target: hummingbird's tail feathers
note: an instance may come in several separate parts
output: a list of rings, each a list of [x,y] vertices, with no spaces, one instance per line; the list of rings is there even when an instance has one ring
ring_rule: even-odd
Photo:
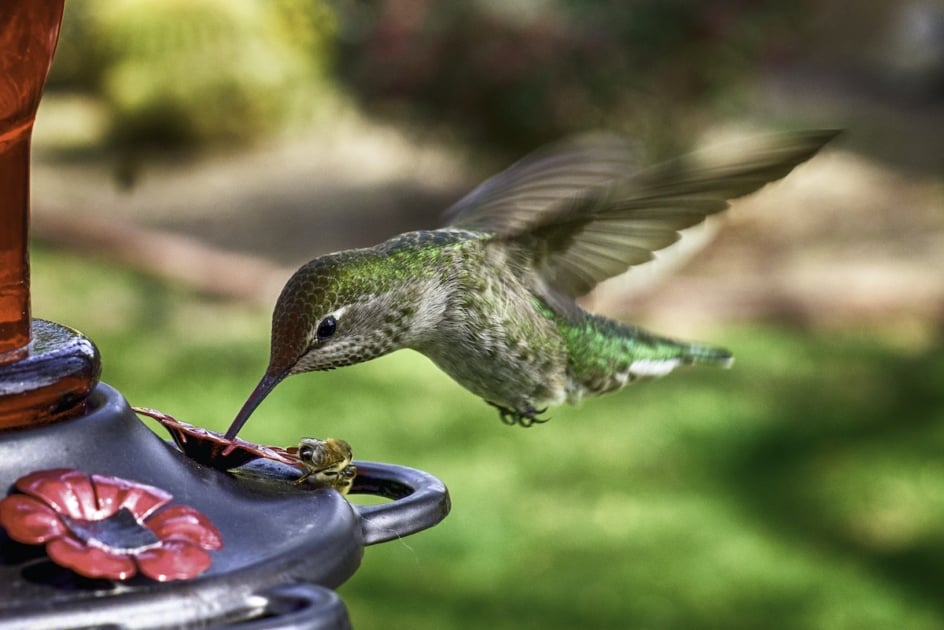
[[[723,368],[731,368],[734,362],[734,357],[731,352],[723,348],[694,343],[688,344],[686,364],[703,365],[713,366]]]
[[[735,358],[728,350],[696,343],[684,342],[654,335],[634,327],[625,326],[626,336],[623,341],[624,349],[631,356],[628,368],[629,376],[637,378],[651,378],[664,376],[680,366],[697,365],[705,365],[724,368],[730,368]]]
[[[569,380],[568,399],[574,402],[587,395],[594,395],[616,390],[634,381],[665,376],[678,367],[689,365],[708,365],[728,368],[733,362],[733,355],[727,350],[697,343],[685,342],[656,335],[637,327],[622,324],[600,316],[584,312],[583,318],[578,322],[561,318],[548,311],[548,315],[555,319],[567,347]]]

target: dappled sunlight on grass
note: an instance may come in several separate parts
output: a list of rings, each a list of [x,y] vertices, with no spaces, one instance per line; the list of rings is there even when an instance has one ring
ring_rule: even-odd
[[[881,331],[819,332],[760,325],[707,331],[703,338],[730,347],[738,357],[733,370],[692,369],[572,408],[552,409],[550,423],[528,429],[502,426],[495,411],[454,384],[423,357],[406,351],[354,368],[289,378],[267,399],[245,429],[246,438],[287,446],[303,435],[350,440],[357,458],[394,462],[427,470],[445,481],[453,498],[453,512],[441,525],[413,537],[367,549],[361,571],[340,590],[357,628],[532,628],[611,627],[836,628],[941,627],[944,617],[938,583],[944,567],[944,399],[944,357],[933,339],[922,347],[884,340]],[[78,327],[96,341],[103,352],[104,380],[117,387],[135,404],[152,406],[190,422],[222,430],[264,370],[268,349],[268,313],[201,299],[135,275],[39,250],[34,257],[35,313]]]

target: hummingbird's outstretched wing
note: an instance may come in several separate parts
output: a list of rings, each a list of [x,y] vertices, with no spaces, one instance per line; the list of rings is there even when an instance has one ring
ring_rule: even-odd
[[[746,195],[783,176],[812,156],[838,132],[832,129],[766,135],[690,154],[643,170],[636,165],[633,146],[624,139],[608,135],[582,136],[538,150],[482,184],[446,211],[451,226],[490,233],[505,245],[530,258],[528,262],[553,292],[573,297],[585,294],[600,282],[652,258],[652,253],[678,240],[679,232],[726,208],[729,200]]]
[[[568,200],[595,190],[602,190],[616,180],[623,178],[639,169],[638,150],[628,139],[610,134],[595,133],[576,136],[539,148],[481,184],[445,211],[447,224],[457,227],[506,235],[524,233],[533,227],[541,215],[550,211]]]

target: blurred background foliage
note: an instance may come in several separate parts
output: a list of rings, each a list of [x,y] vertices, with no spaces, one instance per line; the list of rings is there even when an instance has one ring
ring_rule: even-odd
[[[373,117],[510,158],[570,132],[603,127],[629,133],[657,157],[686,148],[693,136],[720,117],[746,117],[792,125],[799,114],[770,103],[768,112],[752,112],[758,87],[771,72],[804,74],[797,97],[825,96],[822,81],[855,93],[859,105],[851,110],[835,99],[817,102],[821,119],[855,119],[879,103],[910,106],[937,100],[944,89],[944,19],[937,0],[874,3],[866,13],[853,1],[722,0],[708,4],[694,0],[529,0],[450,3],[425,0],[189,0],[69,1],[49,90],[89,96],[94,101],[103,133],[96,139],[126,156],[148,148],[207,148],[249,144],[279,132],[292,133],[318,115],[330,116],[337,104],[355,105]],[[899,160],[908,155],[895,128],[887,136],[863,137],[860,146]]]
[[[797,43],[815,29],[815,2],[725,0],[706,4],[694,0],[606,2],[532,0],[449,3],[422,0],[340,1],[329,4],[311,0],[243,1],[90,0],[68,3],[57,62],[50,78],[50,89],[69,89],[97,96],[108,110],[109,139],[127,149],[146,143],[186,145],[253,140],[267,135],[299,115],[301,108],[317,108],[319,97],[330,98],[327,76],[371,113],[458,136],[461,140],[516,154],[571,132],[601,126],[652,135],[679,144],[671,135],[688,132],[682,112],[735,97],[739,86],[766,62],[797,53]]]
[[[847,126],[846,137],[783,183],[735,207],[711,247],[678,264],[678,273],[626,298],[622,285],[592,305],[675,336],[689,336],[731,347],[739,360],[733,371],[694,370],[552,414],[552,423],[527,431],[504,428],[493,412],[414,353],[401,353],[343,371],[290,378],[257,412],[243,436],[285,446],[304,434],[347,438],[358,457],[421,467],[446,481],[454,511],[440,526],[409,539],[368,549],[361,570],[341,590],[357,628],[871,628],[944,626],[940,576],[944,573],[944,361],[944,296],[939,270],[944,267],[944,6],[933,0],[891,2],[744,0],[541,0],[450,2],[423,0],[71,0],[35,132],[33,286],[34,314],[78,327],[103,351],[104,379],[132,401],[217,430],[224,429],[265,366],[272,295],[294,266],[328,250],[367,245],[407,229],[436,226],[439,211],[487,174],[542,142],[591,128],[609,127],[638,138],[648,159],[686,148],[704,134],[735,124],[761,128]],[[199,249],[224,248],[234,255],[207,277]],[[124,246],[94,238],[107,228]],[[242,277],[249,291],[225,289]]]
[[[802,20],[809,15],[803,2],[725,0],[708,4],[695,1],[561,1],[439,3],[422,1],[355,4],[356,10],[342,10],[339,74],[373,111],[406,115],[423,124],[434,122],[460,131],[464,141],[477,141],[518,153],[568,133],[598,126],[657,135],[658,140],[679,142],[658,134],[685,133],[685,125],[676,125],[679,109],[728,98],[759,63],[789,47],[787,36],[810,26]]]
[[[49,77],[49,89],[74,91],[95,96],[107,110],[108,126],[106,138],[125,153],[144,144],[167,148],[250,142],[279,129],[318,98],[318,91],[324,90],[323,77],[332,60],[330,41],[336,30],[335,12],[321,3],[290,0],[228,2],[224,0],[169,1],[161,0],[122,0],[115,2],[93,0],[67,3],[57,61]]]

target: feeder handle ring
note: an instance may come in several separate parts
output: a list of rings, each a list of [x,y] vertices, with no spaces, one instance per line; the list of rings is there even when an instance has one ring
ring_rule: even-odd
[[[393,499],[389,502],[376,505],[352,505],[360,518],[365,545],[371,545],[403,537],[431,527],[443,520],[450,510],[450,500],[448,491],[442,481],[428,473],[408,467],[384,463],[356,461],[357,474],[349,494],[368,494]]]

